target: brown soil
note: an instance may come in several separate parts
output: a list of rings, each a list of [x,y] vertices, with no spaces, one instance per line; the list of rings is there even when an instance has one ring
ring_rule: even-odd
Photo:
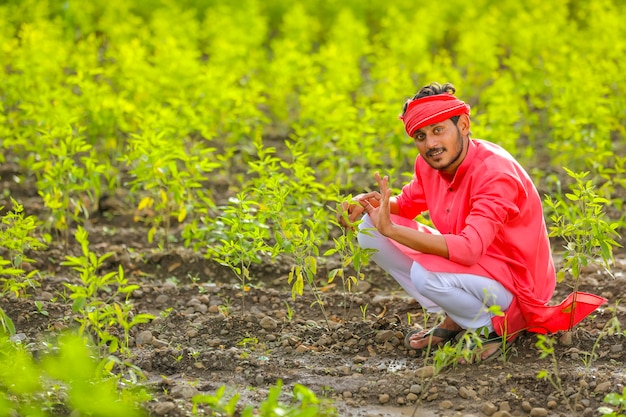
[[[253,268],[253,285],[244,292],[232,272],[175,242],[169,251],[161,251],[146,243],[146,228],[123,212],[111,212],[91,220],[89,225],[91,249],[100,255],[110,251],[116,254],[101,271],[116,270],[120,262],[131,281],[141,285],[132,297],[136,313],[153,313],[158,319],[133,329],[130,361],[142,369],[154,392],[154,400],[146,405],[152,415],[191,416],[191,396],[198,392],[210,394],[224,384],[242,394],[241,403],[260,403],[267,395],[267,390],[280,378],[287,393],[295,383],[305,384],[320,397],[332,398],[340,416],[382,416],[419,415],[427,416],[534,415],[599,415],[597,410],[607,392],[621,392],[626,379],[624,337],[602,333],[604,326],[616,316],[621,329],[626,329],[626,312],[622,306],[626,297],[626,253],[618,253],[613,279],[598,267],[585,270],[580,289],[607,297],[609,302],[568,334],[557,334],[556,356],[563,392],[559,392],[547,380],[536,377],[541,370],[555,371],[550,358],[540,358],[534,333],[521,335],[503,360],[481,364],[450,366],[434,377],[422,376],[433,360],[403,348],[403,334],[425,320],[418,304],[404,294],[398,285],[375,266],[369,266],[356,293],[344,295],[341,285],[323,287],[327,272],[339,262],[329,258],[317,274],[328,318],[327,322],[310,291],[293,301],[287,279],[290,265],[287,259]],[[70,304],[63,300],[64,282],[78,280],[76,273],[60,264],[67,253],[62,247],[52,246],[46,250],[31,254],[42,277],[41,287],[30,292],[31,298],[0,299],[0,305],[14,321],[17,329],[30,342],[41,340],[52,332],[72,325]],[[38,214],[42,206],[35,194],[11,183],[13,193],[26,207],[28,214]],[[552,300],[561,301],[572,289],[560,283]],[[38,313],[33,301],[41,300],[48,316]],[[290,318],[287,303],[294,314]],[[10,208],[9,201],[0,204]]]

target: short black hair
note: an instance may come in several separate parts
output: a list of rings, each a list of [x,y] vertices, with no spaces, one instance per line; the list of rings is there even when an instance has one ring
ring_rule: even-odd
[[[429,96],[437,95],[446,93],[453,94],[457,91],[453,84],[449,83],[440,84],[436,82],[432,82],[432,83],[423,87],[410,99],[406,101],[403,107],[402,114],[404,116],[410,102],[417,99]],[[454,116],[449,119],[456,125],[458,121],[460,116]]]

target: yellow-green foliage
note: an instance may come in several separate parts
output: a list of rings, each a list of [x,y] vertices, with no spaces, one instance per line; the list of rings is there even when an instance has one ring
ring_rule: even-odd
[[[217,149],[213,158],[220,163],[223,176],[242,171],[236,165],[254,160],[254,136],[300,142],[320,183],[340,185],[344,192],[360,189],[374,169],[382,169],[396,178],[410,169],[416,151],[396,118],[405,99],[413,95],[419,87],[433,81],[455,83],[461,96],[472,105],[472,134],[501,144],[541,176],[565,165],[576,171],[590,168],[605,190],[615,190],[614,179],[600,176],[614,168],[616,154],[624,153],[626,73],[619,68],[626,51],[626,3],[619,0],[571,0],[404,2],[246,0],[238,1],[99,0],[86,3],[76,0],[8,0],[0,8],[0,60],[3,64],[0,91],[1,144],[25,167],[50,155],[45,149],[50,133],[71,125],[93,149],[91,166],[99,167],[104,189],[118,185],[114,179],[134,144],[129,139],[158,135],[195,153],[204,147]],[[245,186],[244,176],[235,176],[235,189]],[[44,165],[38,164],[40,177],[50,176]],[[178,160],[178,169],[184,170],[187,162]]]
[[[136,387],[119,390],[118,385],[120,381],[109,373],[113,364],[108,358],[100,361],[94,358],[95,351],[85,343],[83,339],[75,335],[68,334],[61,337],[55,344],[55,352],[46,352],[36,360],[23,346],[9,341],[6,336],[0,334],[0,415],[26,415],[40,417],[69,414],[97,416],[145,416],[145,412],[138,405],[149,398],[145,390]]]

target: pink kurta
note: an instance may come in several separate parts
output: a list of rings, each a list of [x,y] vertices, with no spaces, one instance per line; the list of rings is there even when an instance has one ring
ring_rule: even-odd
[[[402,193],[397,197],[399,216],[393,216],[394,222],[426,231],[443,234],[448,247],[449,259],[419,252],[393,241],[402,251],[430,271],[464,273],[489,277],[499,282],[514,295],[514,300],[504,316],[493,318],[494,329],[499,333],[514,334],[521,330],[545,333],[569,329],[607,300],[600,297],[580,292],[573,294],[560,306],[546,306],[555,291],[556,276],[540,197],[529,176],[510,154],[496,144],[471,138],[467,155],[453,178],[430,167],[419,155],[416,160],[414,179],[402,189]],[[411,219],[427,210],[437,231],[424,227]],[[573,300],[577,307],[573,317],[570,313]]]

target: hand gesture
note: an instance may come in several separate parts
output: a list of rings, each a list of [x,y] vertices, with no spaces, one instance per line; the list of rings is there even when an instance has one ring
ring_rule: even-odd
[[[390,205],[391,191],[388,185],[388,176],[381,177],[377,171],[375,177],[380,189],[380,193],[377,193],[379,197],[376,205],[373,205],[369,199],[360,199],[358,200],[362,208],[370,217],[376,228],[381,234],[386,235],[389,230],[393,225],[390,216]]]
[[[361,201],[369,201],[371,206],[378,207],[381,197],[380,193],[376,191],[365,193],[363,193],[353,197],[351,201],[344,201],[338,209],[337,218],[340,225],[344,227],[348,227],[352,228],[355,221],[364,211],[364,207],[362,206]]]

